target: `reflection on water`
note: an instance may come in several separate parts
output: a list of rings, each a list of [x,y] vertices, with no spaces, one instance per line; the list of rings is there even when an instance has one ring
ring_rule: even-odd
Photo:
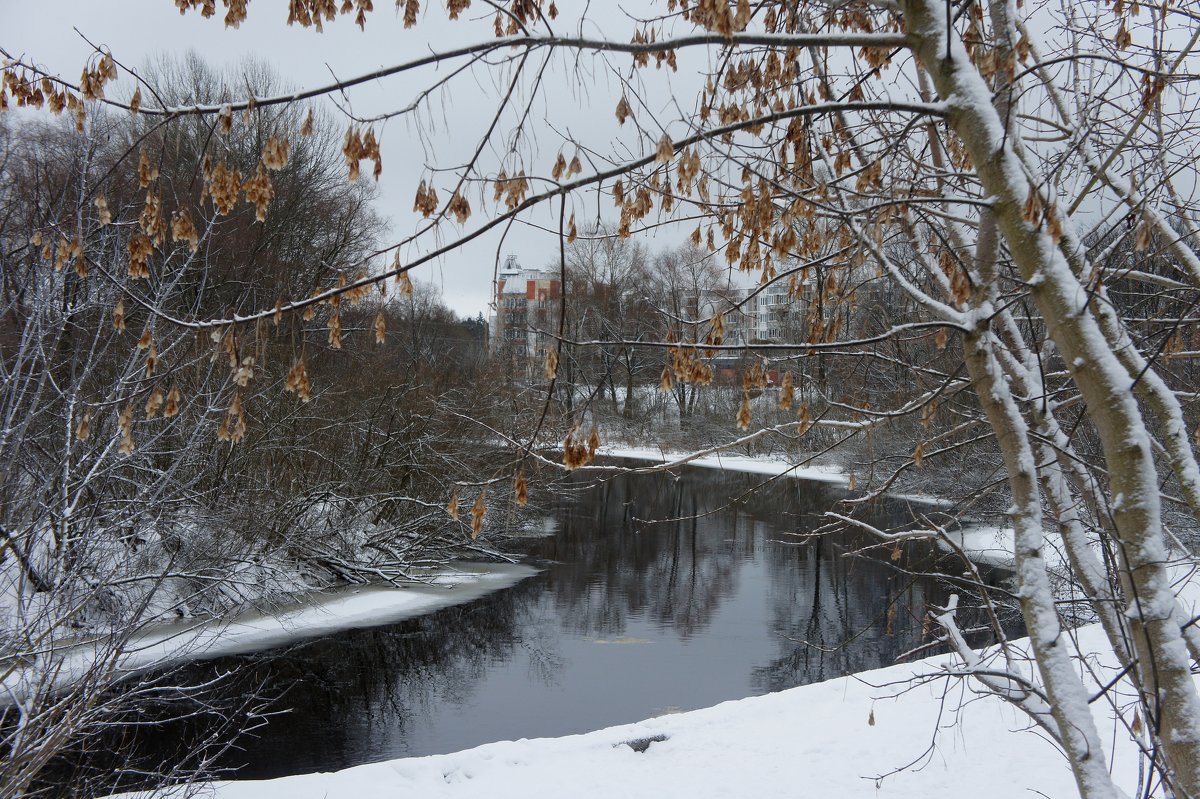
[[[895,567],[916,568],[933,555],[927,550],[905,552],[896,564],[884,553],[875,559],[844,555],[866,541],[797,535],[817,526],[819,514],[842,497],[839,488],[796,480],[777,481],[745,503],[734,502],[764,478],[699,469],[671,475],[625,476],[588,488],[555,509],[554,535],[520,539],[517,545],[545,570],[515,587],[432,615],[384,627],[353,630],[256,659],[229,692],[260,684],[283,695],[268,723],[217,760],[243,778],[262,778],[316,770],[332,770],[379,759],[454,751],[494,740],[569,734],[771,691],[889,664],[922,641],[922,621],[930,604],[944,604],[948,590],[930,578],[913,578]],[[901,524],[909,512],[905,506],[884,504],[874,509],[877,524]],[[195,676],[228,669],[233,660],[194,667]]]

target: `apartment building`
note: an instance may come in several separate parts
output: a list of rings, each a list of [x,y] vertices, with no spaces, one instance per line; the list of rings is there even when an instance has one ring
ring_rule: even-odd
[[[512,363],[514,376],[523,373],[532,378],[540,375],[547,348],[555,345],[552,333],[557,329],[562,299],[562,285],[559,272],[521,267],[515,255],[508,255],[499,273],[496,285],[494,314],[491,319],[493,356]]]
[[[804,328],[806,303],[800,299],[789,299],[787,283],[778,283],[763,287],[730,287],[702,290],[695,301],[695,318],[708,318],[719,312],[723,313],[724,344],[745,344],[794,340]]]

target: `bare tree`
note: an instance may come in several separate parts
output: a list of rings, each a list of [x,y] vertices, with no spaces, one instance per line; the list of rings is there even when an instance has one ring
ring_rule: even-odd
[[[223,136],[218,161],[204,148],[215,132],[199,119],[166,127],[97,111],[78,133],[55,121],[4,119],[0,135],[0,529],[0,782],[9,796],[51,790],[42,776],[96,732],[125,722],[138,702],[161,701],[157,677],[115,690],[133,667],[129,656],[146,628],[182,617],[218,615],[251,603],[271,603],[299,586],[400,578],[447,558],[471,537],[440,509],[449,480],[477,472],[463,447],[463,412],[488,395],[460,389],[480,371],[478,345],[428,291],[391,298],[409,313],[366,307],[365,296],[336,294],[305,326],[292,316],[249,326],[180,326],[173,319],[247,307],[345,282],[380,229],[366,184],[347,184],[327,119],[306,120],[300,108],[280,107],[261,123],[298,144],[275,151],[270,170],[259,159],[266,128],[244,126]],[[195,58],[150,69],[159,97],[194,92],[219,100],[229,85]],[[368,392],[350,359],[374,361]],[[196,751],[180,767],[205,769],[208,756]],[[428,378],[455,362],[454,383]],[[256,67],[246,80],[272,85],[265,71]],[[435,456],[442,462],[434,480],[426,470]],[[205,184],[223,172],[230,187]]]
[[[648,369],[648,355],[631,343],[647,333],[653,322],[648,294],[651,277],[645,248],[630,239],[617,237],[614,232],[598,227],[572,242],[567,249],[567,281],[565,290],[571,301],[567,306],[569,338],[578,341],[612,341],[614,345],[585,346],[572,351],[569,356],[578,366],[580,382],[603,397],[606,386],[611,404],[625,419],[632,419],[637,402],[635,383],[645,382],[644,374]],[[623,390],[618,398],[618,382]]]

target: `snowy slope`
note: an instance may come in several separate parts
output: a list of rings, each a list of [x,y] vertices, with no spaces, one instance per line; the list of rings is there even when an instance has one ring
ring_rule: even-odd
[[[301,775],[266,781],[229,782],[205,787],[208,794],[225,799],[304,799],[389,797],[519,799],[563,794],[576,799],[622,797],[846,797],[912,799],[948,796],[994,799],[1028,796],[1069,797],[1076,793],[1067,763],[1050,744],[1027,729],[1023,718],[995,699],[974,697],[961,681],[937,675],[950,658],[944,656],[908,664],[577,736],[489,744],[463,752],[365,765],[330,774]],[[1136,762],[1125,756],[1118,761],[1129,790],[1136,779]],[[665,735],[640,754],[621,742]],[[1083,630],[1084,646],[1100,644],[1098,630]],[[934,676],[934,681],[909,687],[917,675]],[[884,774],[912,763],[912,767],[881,779]]]

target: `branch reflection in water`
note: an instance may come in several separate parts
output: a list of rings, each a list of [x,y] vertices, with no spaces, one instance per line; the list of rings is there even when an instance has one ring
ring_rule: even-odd
[[[886,551],[872,557],[845,556],[870,542],[852,535],[805,537],[822,522],[819,515],[845,495],[838,486],[781,479],[737,502],[763,481],[763,476],[687,468],[677,475],[624,475],[593,486],[578,476],[579,493],[553,507],[544,534],[515,538],[508,547],[526,553],[543,571],[512,588],[420,618],[382,627],[352,630],[287,649],[237,660],[245,668],[222,688],[231,693],[260,683],[281,694],[270,721],[217,761],[244,779],[340,768],[388,758],[449,752],[496,740],[569,734],[773,691],[889,664],[923,642],[926,609],[945,602],[950,589],[936,579],[908,573],[933,568],[937,555],[932,546],[909,546],[895,562]],[[202,740],[204,723],[194,719],[135,738],[150,758],[166,741]],[[882,502],[873,509],[872,524],[900,526],[913,517],[908,503]],[[194,665],[191,680],[229,669],[233,660]]]

